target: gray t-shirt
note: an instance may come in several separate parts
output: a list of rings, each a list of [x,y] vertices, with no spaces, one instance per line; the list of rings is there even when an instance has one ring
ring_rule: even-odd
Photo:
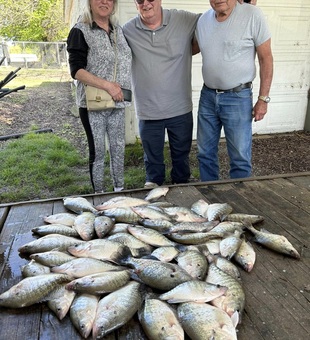
[[[162,9],[163,17],[162,24],[153,31],[142,23],[140,15],[127,22],[123,27],[124,34],[132,51],[132,84],[135,101],[136,114],[138,119],[145,120],[155,120],[171,118],[184,114],[192,110],[191,68],[192,58],[192,40],[194,36],[196,25],[199,15],[184,11]]]
[[[255,64],[255,59],[256,47],[267,41],[271,36],[265,17],[260,9],[252,5],[244,4],[242,5],[237,2],[236,6],[230,16],[224,22],[218,22],[215,17],[215,11],[211,9],[203,14],[200,18],[197,24],[197,39],[201,50],[203,66],[202,67],[203,78],[206,86],[213,89],[230,89],[242,84],[253,81],[256,75]]]

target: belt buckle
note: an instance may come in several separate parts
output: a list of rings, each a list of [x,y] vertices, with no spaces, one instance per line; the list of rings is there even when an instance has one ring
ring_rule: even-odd
[[[217,94],[220,94],[225,92],[217,89],[215,90]]]

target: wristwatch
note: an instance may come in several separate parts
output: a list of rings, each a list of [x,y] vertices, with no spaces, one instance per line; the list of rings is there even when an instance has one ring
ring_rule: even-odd
[[[258,96],[258,100],[259,99],[265,102],[265,103],[269,103],[271,99],[270,98],[269,96]]]

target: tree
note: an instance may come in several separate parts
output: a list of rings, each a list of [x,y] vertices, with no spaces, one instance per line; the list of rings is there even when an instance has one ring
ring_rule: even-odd
[[[0,35],[6,39],[11,39],[17,41],[39,41],[43,42],[47,41],[51,42],[55,41],[59,41],[67,37],[69,30],[69,26],[63,22],[63,0],[25,0],[21,1],[11,0],[0,0]]]

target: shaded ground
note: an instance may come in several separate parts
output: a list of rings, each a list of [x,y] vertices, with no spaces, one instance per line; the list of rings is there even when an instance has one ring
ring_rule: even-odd
[[[38,87],[29,87],[22,91],[7,96],[0,100],[0,136],[28,132],[35,127],[39,129],[51,128],[55,134],[67,138],[73,145],[79,149],[82,155],[87,155],[87,143],[83,128],[77,115],[72,109],[74,106],[74,100],[72,96],[71,85],[68,77],[60,82],[44,83]],[[292,133],[267,136],[254,136],[252,152],[253,160],[253,176],[260,176],[278,174],[293,173],[310,171],[310,154],[309,150],[310,140],[310,133],[300,131]],[[226,143],[221,141],[219,150],[220,174],[220,178],[225,179],[229,178],[229,160],[226,149]],[[194,142],[191,159],[192,169],[197,169],[198,164],[196,160],[197,149]],[[4,146],[7,141],[0,141],[0,149]],[[80,170],[87,172],[87,168]]]

